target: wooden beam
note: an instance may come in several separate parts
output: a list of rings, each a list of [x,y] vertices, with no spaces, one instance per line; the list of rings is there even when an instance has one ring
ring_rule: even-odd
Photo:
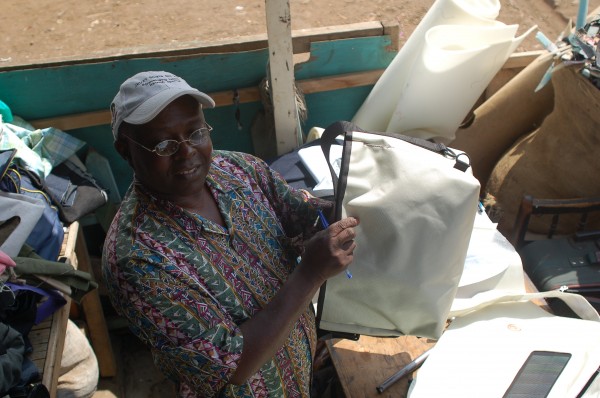
[[[545,50],[539,50],[535,51],[530,51],[517,53],[513,53],[507,60],[501,69],[522,69],[528,65],[541,55],[549,53]]]
[[[327,91],[361,86],[374,85],[383,72],[383,69],[370,71],[353,73],[310,79],[300,80],[296,82],[298,87],[305,95]],[[36,128],[41,128],[54,127],[64,131],[101,125],[110,124],[111,118],[110,110],[104,110],[98,111],[33,120],[29,122]],[[247,87],[249,88],[238,89],[239,103],[249,103],[261,101],[259,87]],[[214,99],[217,107],[233,105],[233,90],[206,93]]]
[[[277,149],[278,155],[286,153],[300,146],[302,142],[296,103],[291,27],[291,18],[289,0],[266,0],[266,11],[269,52],[269,75],[270,91],[272,102]]]
[[[110,124],[111,120],[111,116],[110,111],[96,111],[84,113],[64,116],[53,118],[34,120],[31,124],[36,128],[54,127],[64,131],[71,130],[79,128]]]
[[[90,336],[90,341],[98,362],[100,377],[114,377],[117,373],[117,367],[116,358],[112,346],[99,294],[97,289],[93,289],[83,296],[81,300],[81,304]],[[93,276],[93,272],[91,262],[82,228],[79,225],[76,232],[77,236],[75,247],[75,251],[77,258],[77,269],[87,273]]]
[[[371,22],[366,22],[344,25],[340,25],[307,29],[292,30],[293,50],[294,54],[296,54],[310,51],[310,45],[314,42],[331,41],[352,38],[380,36],[390,34],[393,43],[398,47],[399,39],[399,27],[398,22],[394,22],[397,34],[393,37],[394,29],[392,23],[386,24],[376,21]]]
[[[169,61],[206,54],[211,54],[252,51],[268,48],[268,38],[266,34],[259,34],[250,36],[221,39],[209,42],[200,41],[177,43],[170,43],[168,47],[160,46],[144,46],[123,48],[97,52],[87,57],[68,57],[30,64],[0,67],[0,72],[13,70],[34,69],[71,65],[95,63],[132,59],[140,59],[162,57],[169,57]],[[316,42],[354,38],[380,36],[399,31],[399,26],[397,22],[384,25],[378,21],[306,29],[301,29],[292,31],[293,50],[295,54],[309,52],[311,43]],[[399,34],[391,34],[392,48],[399,48]]]
[[[362,72],[338,75],[302,80],[297,82],[298,88],[305,94],[311,94],[321,92],[360,86],[374,85],[383,73],[383,69]]]

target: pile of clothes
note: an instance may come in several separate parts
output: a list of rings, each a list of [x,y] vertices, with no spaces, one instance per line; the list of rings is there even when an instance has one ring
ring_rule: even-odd
[[[21,119],[8,114],[11,124],[3,119],[8,115],[5,111],[0,118],[0,397],[43,397],[48,393],[40,382],[40,371],[29,357],[33,348],[27,336],[34,326],[44,321],[66,303],[65,295],[79,302],[83,296],[98,286],[91,275],[73,268],[70,264],[59,259],[64,237],[64,228],[77,219],[93,211],[107,202],[107,193],[77,162],[76,152],[85,146],[84,142],[57,129],[36,129]]]

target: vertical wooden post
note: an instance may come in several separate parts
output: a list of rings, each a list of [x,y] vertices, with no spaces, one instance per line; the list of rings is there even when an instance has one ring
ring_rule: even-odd
[[[81,304],[90,335],[91,344],[97,358],[101,377],[112,377],[117,375],[117,365],[99,296],[98,290],[94,289],[82,297]],[[75,251],[77,258],[77,269],[94,275],[82,228],[78,226],[77,233],[77,239],[75,247]]]
[[[270,73],[270,86],[274,117],[278,155],[286,153],[301,145],[302,141],[295,98],[293,54],[291,31],[291,18],[289,0],[265,0],[266,8],[267,30],[269,51]]]

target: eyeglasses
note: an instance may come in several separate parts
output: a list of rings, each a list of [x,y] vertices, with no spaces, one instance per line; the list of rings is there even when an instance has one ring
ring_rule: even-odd
[[[197,146],[205,144],[208,142],[209,134],[213,129],[207,122],[204,127],[196,130],[189,135],[188,139],[180,141],[174,140],[166,140],[159,142],[152,150],[127,135],[123,134],[124,137],[143,148],[158,155],[164,157],[173,155],[178,151],[180,144],[186,142],[192,146]]]

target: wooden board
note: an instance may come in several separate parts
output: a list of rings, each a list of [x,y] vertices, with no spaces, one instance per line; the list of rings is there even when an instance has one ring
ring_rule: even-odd
[[[406,398],[408,389],[408,377],[402,378],[380,394],[375,388],[414,359],[433,346],[435,342],[430,340],[411,336],[403,336],[395,338],[379,338],[362,335],[358,341],[335,339],[327,341],[327,347],[341,382],[346,398],[367,398],[371,397],[388,398]]]
[[[273,0],[266,0],[267,27],[269,50],[269,71],[270,93],[272,100],[277,146],[277,154],[282,155],[302,145],[302,137],[299,124],[298,110],[296,104],[292,43],[290,6],[289,1]]]
[[[58,61],[48,61],[29,64],[0,67],[0,73],[6,71],[28,69],[38,69],[82,64],[162,57],[175,57],[182,59],[205,54],[223,54],[235,52],[246,52],[264,49],[268,47],[268,34],[258,34],[241,37],[219,39],[209,42],[201,41],[170,43],[166,45],[149,45],[123,49],[116,54],[113,50],[99,51],[88,57],[66,57]],[[389,35],[392,39],[390,51],[399,51],[400,25],[395,21],[368,21],[349,24],[294,30],[292,34],[293,52],[297,54],[310,52],[311,43],[344,39],[370,37]]]
[[[60,368],[71,304],[71,297],[65,296],[66,304],[41,323],[33,327],[29,334],[29,338],[33,348],[30,358],[41,372],[42,383],[48,388],[51,397],[55,397],[60,373]],[[101,307],[97,290],[93,290],[84,296],[82,304],[93,348],[98,361],[101,377],[111,377],[116,375],[116,362],[112,348],[103,312]],[[92,272],[83,233],[78,222],[74,222],[66,229],[59,259],[64,261],[85,272]]]
[[[117,373],[117,365],[110,338],[107,325],[100,299],[98,289],[94,289],[86,294],[81,300],[81,305],[89,333],[91,344],[98,362],[100,377],[114,377]],[[78,238],[76,242],[75,249],[78,263],[77,268],[82,271],[93,275],[91,263],[82,229],[78,228],[77,232]]]
[[[359,72],[297,81],[297,85],[305,95],[347,88],[355,87],[370,86],[374,84],[384,71],[383,69],[371,70],[373,71]],[[28,121],[36,128],[45,128],[51,126],[66,131],[82,128],[109,124],[111,116],[109,110],[105,110],[43,119],[39,119]],[[258,87],[250,87],[237,90],[239,104],[241,104],[260,101],[260,93]],[[233,95],[233,91],[222,91],[206,93],[214,99],[216,107],[229,106]]]
[[[66,304],[55,312],[47,319],[32,328],[28,335],[30,341],[32,345],[32,352],[30,358],[39,370],[41,374],[42,383],[46,386],[50,393],[50,397],[55,397],[56,393],[65,338],[71,300],[68,296],[65,296]],[[74,260],[74,251],[77,234],[69,234],[68,228],[65,234],[60,256],[70,263]]]

